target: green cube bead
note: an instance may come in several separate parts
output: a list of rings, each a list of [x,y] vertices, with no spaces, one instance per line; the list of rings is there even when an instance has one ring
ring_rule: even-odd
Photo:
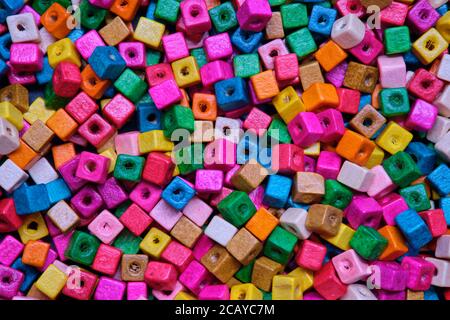
[[[87,0],[83,0],[80,5],[79,10],[80,8],[80,22],[83,27],[87,29],[97,29],[102,24],[106,17],[108,11],[104,9],[96,7],[90,4]]]
[[[372,228],[366,226],[361,225],[358,228],[349,243],[352,248],[363,258],[367,260],[374,260],[378,258],[384,250],[388,243],[387,239],[382,236],[378,231]]]
[[[277,226],[272,232],[268,238],[264,247],[263,253],[267,257],[281,264],[286,264],[292,255],[293,251],[298,239],[295,235],[281,227]]]
[[[121,250],[123,254],[137,254],[140,250],[139,246],[143,239],[134,235],[129,231],[127,230],[123,230],[117,237],[113,242],[113,246]]]
[[[259,58],[258,54],[250,54],[236,55],[233,60],[234,72],[236,77],[244,78],[248,78],[256,74],[260,73],[261,70]]]
[[[197,144],[192,144],[188,146],[175,151],[175,158],[180,174],[188,174],[193,172],[196,170],[203,168],[203,154],[204,148],[203,144]]]
[[[403,197],[410,208],[418,212],[428,210],[432,207],[431,206],[430,201],[427,194],[425,185],[422,183],[416,185],[412,185],[401,189],[399,194]]]
[[[82,264],[86,266],[90,266],[93,262],[96,254],[100,245],[100,241],[94,236],[85,232],[79,231],[75,231],[73,234],[68,247],[65,252],[65,256],[71,260],[78,263]]]
[[[180,3],[174,0],[158,0],[155,11],[155,18],[171,23],[175,23],[177,20],[179,12],[180,7]]]
[[[34,2],[33,0],[32,8],[41,15],[54,3],[56,2],[58,3],[65,8],[67,8],[72,5],[71,4],[70,0],[35,0]]]
[[[125,70],[114,83],[114,86],[117,90],[134,103],[137,103],[141,98],[147,91],[148,87],[145,81],[143,80],[136,74],[130,69],[125,69]]]
[[[326,8],[332,8],[332,4],[328,1],[322,1],[324,2],[315,3],[314,5],[320,6]]]
[[[197,63],[199,68],[200,68],[209,62],[207,60],[206,54],[203,48],[195,48],[190,51],[191,57],[192,55],[195,59]]]
[[[126,201],[120,205],[115,209],[114,214],[117,218],[120,218],[123,214],[128,208],[131,204],[131,201],[128,200]]]
[[[346,208],[351,201],[353,195],[350,189],[335,180],[327,179],[325,182],[325,195],[322,203],[333,206],[342,210]]]
[[[238,272],[234,275],[235,278],[244,283],[249,283],[251,282],[251,278],[253,267],[255,262],[253,259],[253,261],[249,263],[249,264],[240,268]]]
[[[160,62],[162,54],[158,51],[150,49],[148,49],[146,53],[146,62],[147,66],[150,66],[158,64]]]
[[[408,114],[410,110],[410,104],[407,89],[405,88],[385,88],[380,91],[379,97],[381,113],[387,117],[391,117],[403,115]]]
[[[312,53],[317,50],[317,46],[308,28],[303,28],[287,36],[287,42],[288,46],[292,52],[296,54],[299,59],[300,59]]]
[[[56,110],[66,106],[70,101],[71,99],[58,96],[55,92],[53,88],[52,82],[50,81],[46,86],[44,92],[44,98],[46,107],[52,109]]]
[[[411,42],[409,28],[406,26],[401,26],[395,27],[385,29],[384,33],[384,37],[385,53],[390,54],[405,53],[411,49]]]
[[[178,129],[183,129],[188,130],[191,134],[194,130],[194,118],[193,114],[192,109],[179,105],[175,105],[163,114],[162,123],[164,134],[167,138],[171,137],[173,132]]]
[[[275,117],[274,117],[269,127],[267,132],[268,140],[273,139],[281,144],[287,144],[291,143],[291,137],[289,132],[287,128],[287,126],[283,120],[277,116]]]
[[[263,300],[272,300],[272,293],[270,292],[261,291],[263,292]]]
[[[285,4],[286,2],[286,0],[269,0],[269,3],[271,7],[279,6]]]
[[[289,30],[296,29],[307,26],[309,21],[307,13],[307,8],[305,4],[299,3],[291,3],[293,4],[282,5],[280,10],[282,21],[283,27],[285,30]]]
[[[215,29],[219,33],[225,32],[237,27],[238,23],[233,5],[229,2],[225,2],[220,5],[213,8],[209,10],[210,18]]]
[[[383,166],[386,172],[395,184],[402,188],[407,186],[417,179],[422,175],[420,170],[417,165],[409,154],[402,151],[398,152],[387,159],[383,162]]]
[[[238,228],[244,225],[257,211],[255,206],[249,197],[248,194],[242,191],[232,191],[229,195],[219,202],[217,207],[223,218]]]
[[[113,174],[116,179],[130,181],[135,182],[139,182],[141,178],[142,173],[145,162],[145,158],[143,157],[124,154],[120,154],[117,158]]]

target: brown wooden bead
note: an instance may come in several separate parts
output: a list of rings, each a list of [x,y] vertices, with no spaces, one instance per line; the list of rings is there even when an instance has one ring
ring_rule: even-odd
[[[324,80],[319,63],[315,60],[305,62],[300,65],[299,68],[300,79],[302,84],[303,89],[306,90],[313,84],[316,83],[324,83]]]
[[[225,248],[221,246],[216,244],[201,258],[201,263],[218,279],[224,283],[228,282],[239,269],[241,265]]]
[[[268,208],[268,210],[271,214],[279,219],[286,210],[283,208]]]
[[[37,288],[35,284],[33,284],[29,290],[26,296],[30,298],[32,298],[40,300],[49,300],[51,299],[39,290]]]
[[[325,193],[324,177],[319,174],[311,172],[297,172],[294,178],[293,193],[293,201],[307,204],[320,202]]]
[[[386,122],[386,118],[380,114],[377,110],[370,105],[366,105],[363,109],[361,109],[358,113],[350,122],[351,127],[361,134],[368,138],[371,138]]]
[[[422,291],[413,291],[408,289],[407,292],[407,300],[424,300],[424,292]]]
[[[255,258],[256,258],[261,251],[263,247],[261,242],[255,237],[254,237],[247,229],[243,228],[238,231],[228,243],[226,248],[231,254],[235,258],[243,265],[247,265]]]
[[[243,283],[234,277],[232,277],[226,284],[229,288],[233,287],[233,286],[242,284]]]
[[[0,102],[9,101],[22,112],[27,112],[29,108],[29,94],[28,89],[20,84],[13,84],[8,86],[7,86],[0,90]]]
[[[131,31],[127,25],[120,17],[116,17],[109,23],[99,30],[99,33],[105,42],[110,46],[115,46],[126,39],[127,37],[131,35]]]
[[[353,89],[361,91],[365,93],[372,93],[377,85],[379,75],[378,68],[370,66],[365,65],[351,61],[348,65],[345,76],[344,81],[344,86]]]
[[[231,181],[233,185],[239,190],[246,192],[250,192],[257,188],[261,184],[268,174],[268,171],[254,159],[250,159],[246,164],[242,165],[238,171],[232,176]]]
[[[203,143],[210,142],[214,140],[214,125],[212,121],[195,121],[194,124],[194,131],[191,135],[191,142],[194,143]]]
[[[333,236],[337,235],[340,226],[342,222],[343,214],[342,210],[329,205],[319,204],[314,204],[309,207],[307,217],[305,223],[307,229],[320,235],[329,236]]]
[[[377,6],[381,10],[387,7],[392,4],[392,0],[361,0],[360,3],[366,8],[373,5]],[[402,2],[401,0],[400,2]]]
[[[145,272],[148,262],[148,256],[141,254],[123,254],[121,262],[121,277],[123,281],[143,281],[144,279]]]
[[[281,13],[279,12],[272,12],[272,16],[267,25],[265,31],[266,39],[271,40],[277,39],[281,39],[285,37],[282,21]]]
[[[192,248],[196,242],[202,234],[202,229],[190,220],[184,216],[182,216],[175,225],[171,231],[170,234],[181,243],[187,247]]]
[[[27,143],[34,151],[39,152],[43,151],[47,146],[51,140],[54,136],[54,132],[47,127],[42,121],[38,119],[29,128],[22,137],[23,141]]]
[[[283,270],[283,266],[277,262],[274,261],[264,256],[262,256],[256,260],[253,268],[252,273],[251,282],[258,288],[267,292],[271,291],[272,284],[272,280],[275,275],[279,273]]]

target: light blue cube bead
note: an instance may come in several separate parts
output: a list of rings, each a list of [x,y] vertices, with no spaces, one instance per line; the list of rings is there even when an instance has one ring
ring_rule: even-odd
[[[242,165],[246,163],[251,159],[257,160],[258,158],[258,144],[255,135],[251,133],[247,132],[241,139],[238,144],[236,150],[236,156],[237,164],[241,164]]]
[[[37,269],[31,266],[27,265],[22,262],[21,258],[17,258],[14,262],[11,267],[23,273],[24,275],[24,279],[21,286],[19,290],[22,292],[26,292],[30,289],[32,285],[37,279],[40,274]]]
[[[336,9],[331,9],[323,7],[324,6],[315,5],[312,10],[311,15],[309,20],[308,29],[313,32],[323,35],[327,36],[331,34],[332,27],[336,19],[337,13]]]
[[[306,210],[307,212],[310,206],[306,204],[295,202],[293,201],[292,196],[289,196],[288,200],[285,207],[286,209],[291,207],[296,208],[300,208]]]
[[[263,32],[256,32],[258,33],[242,30],[241,28],[237,28],[235,32],[232,34],[231,39],[232,44],[241,52],[246,54],[254,52],[257,50],[263,37]]]
[[[395,221],[397,225],[407,240],[410,246],[414,249],[419,249],[427,244],[432,240],[432,236],[430,232],[428,227],[424,221],[418,214],[415,210],[410,209],[403,212],[396,216]]]
[[[446,195],[450,194],[450,169],[446,164],[442,163],[428,175],[427,179],[431,184],[434,189],[442,196],[446,196]]]
[[[405,151],[416,159],[416,163],[420,170],[424,175],[428,175],[432,172],[436,162],[436,152],[423,143],[419,142],[411,142],[408,146]]]
[[[52,205],[62,200],[69,200],[71,197],[71,192],[69,188],[63,179],[58,179],[50,182],[45,185],[47,190],[49,201],[50,199],[50,204]]]
[[[280,175],[270,175],[265,189],[265,194],[263,199],[263,203],[271,207],[276,208],[283,208],[288,200],[290,193],[292,184],[292,180],[290,178]]]
[[[167,186],[162,193],[161,196],[168,204],[177,210],[182,210],[187,204],[195,195],[195,190],[182,179],[179,177],[175,177]]]
[[[450,197],[444,197],[446,198],[441,198],[439,201],[439,208],[441,208],[443,210],[445,219],[447,223],[447,227],[448,225],[450,228]]]
[[[68,38],[74,43],[75,43],[75,41],[82,37],[85,33],[85,31],[84,30],[80,28],[76,28],[71,31],[67,37]]]
[[[438,295],[434,287],[432,285],[428,290],[424,291],[424,300],[440,300]]]
[[[122,73],[126,67],[126,63],[116,48],[111,46],[101,46],[94,49],[93,54],[89,57],[88,61],[96,75],[102,79],[107,80],[116,80]]]

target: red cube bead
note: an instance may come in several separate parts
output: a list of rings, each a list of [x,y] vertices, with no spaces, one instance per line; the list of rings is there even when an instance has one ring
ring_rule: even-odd
[[[323,297],[327,300],[337,300],[345,294],[347,290],[347,286],[341,282],[336,273],[331,261],[328,261],[319,271],[314,274],[314,280],[313,285],[316,291]]]
[[[174,289],[177,282],[177,277],[178,275],[175,267],[171,264],[154,261],[148,263],[146,271],[144,277],[145,281],[152,289],[164,291],[170,291]]]
[[[436,77],[433,73],[421,68],[416,71],[412,78],[408,83],[407,88],[410,93],[415,96],[426,101],[431,103],[435,100],[437,96],[442,90],[444,86],[444,82]]]
[[[81,92],[73,98],[65,108],[66,112],[76,121],[80,124],[84,123],[88,118],[95,114],[98,109],[98,106],[95,101],[84,92]]]
[[[151,152],[148,156],[143,170],[142,177],[145,181],[161,186],[165,186],[172,178],[175,165],[170,157],[164,154],[156,152]]]
[[[360,92],[356,90],[349,89],[343,88],[336,88],[339,99],[339,104],[337,108],[336,109],[342,113],[357,114],[358,112],[360,100]]]
[[[304,153],[303,149],[293,144],[278,144],[272,147],[272,169],[282,174],[295,174],[295,172],[299,172],[304,171]]]
[[[438,237],[446,233],[447,231],[447,225],[443,210],[441,209],[436,209],[432,210],[429,210],[421,212],[419,214],[426,223],[433,237]]]
[[[295,79],[299,74],[298,59],[296,54],[285,54],[287,55],[276,56],[274,60],[274,64],[275,74],[278,81],[283,81]]]
[[[170,64],[166,63],[160,63],[146,68],[146,77],[150,87],[152,87],[162,83],[163,82],[169,80],[175,80],[174,77],[172,69]]]
[[[171,241],[164,251],[162,252],[161,257],[164,260],[174,265],[181,274],[194,258],[192,250],[175,241]]]
[[[304,240],[296,256],[296,263],[301,267],[310,270],[316,271],[320,270],[327,251],[326,247],[322,244],[312,241],[308,240]]]
[[[136,108],[135,108],[134,104],[122,95],[118,94],[108,103],[107,103],[103,109],[103,113],[106,119],[110,122],[115,125],[116,128],[120,129],[132,116]]]
[[[0,199],[0,232],[11,232],[17,230],[22,224],[22,220],[17,214],[15,208],[14,202],[12,198]]]
[[[153,220],[152,218],[137,205],[133,203],[127,209],[122,215],[119,220],[125,227],[135,235],[139,236],[149,227]]]
[[[57,65],[54,71],[52,79],[53,87],[56,94],[61,97],[70,98],[75,96],[80,88],[82,80],[80,71],[78,66],[70,62],[63,61]]]
[[[99,272],[112,276],[116,273],[119,263],[121,259],[122,252],[121,250],[111,246],[103,244],[100,244],[93,263],[92,265],[92,269]]]
[[[72,270],[69,274],[68,279],[62,291],[65,296],[78,300],[89,300],[93,293],[97,283],[97,276],[87,271],[77,268]]]

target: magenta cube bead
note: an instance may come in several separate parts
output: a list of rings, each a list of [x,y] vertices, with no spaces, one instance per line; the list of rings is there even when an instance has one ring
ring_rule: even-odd
[[[353,14],[360,18],[366,13],[366,9],[362,6],[359,0],[339,0],[334,4],[341,15],[342,16],[344,16],[349,14]]]
[[[148,298],[148,288],[146,283],[144,282],[128,282],[127,285],[127,300],[147,300]]]
[[[184,271],[194,258],[192,250],[175,241],[171,241],[164,250],[161,255],[161,258],[169,263],[174,265],[180,273]]]
[[[430,130],[433,126],[437,117],[438,113],[438,109],[433,105],[421,99],[417,99],[412,106],[410,111],[406,119],[405,125],[409,128],[417,131],[424,132]]]
[[[51,236],[53,237],[58,235],[62,233],[60,229],[56,226],[55,225],[48,216],[49,215],[45,215],[44,218],[45,222],[47,226],[48,231],[50,235]]]
[[[142,181],[136,186],[130,194],[130,200],[131,200],[138,205],[147,212],[151,211],[158,202],[162,193],[162,189],[152,184]]]
[[[230,64],[226,62],[221,60],[210,62],[204,65],[200,69],[200,74],[202,81],[203,86],[207,87],[211,87],[215,83],[219,81],[231,78],[234,76],[233,69]]]
[[[42,70],[43,66],[43,53],[40,48],[38,44],[30,43],[13,43],[10,48],[10,63],[14,70],[18,72],[36,72]]]
[[[348,63],[344,61],[334,68],[325,74],[325,76],[326,80],[332,84],[337,88],[339,88],[343,86],[343,84],[346,72],[348,65]]]
[[[181,284],[182,284],[196,295],[201,291],[201,289],[210,283],[212,279],[212,277],[205,267],[197,261],[193,260],[188,266],[180,275],[179,280]]]
[[[145,45],[140,42],[121,42],[118,46],[119,52],[122,57],[125,61],[128,68],[135,69],[144,69],[146,66],[146,58]]]
[[[114,0],[88,0],[91,4],[97,7],[103,8],[105,9],[109,9],[111,7],[114,2]]]
[[[276,56],[274,59],[274,68],[276,77],[278,81],[283,81],[290,80],[294,79],[299,76],[298,65],[298,59],[296,54],[286,54],[288,55]]]
[[[303,296],[303,300],[325,300],[321,295],[316,292],[312,291],[307,291]]]
[[[435,268],[434,264],[420,257],[407,256],[402,259],[401,266],[408,274],[407,281],[407,288],[417,291],[424,291],[429,289],[435,272]]]
[[[342,163],[342,159],[337,153],[333,152],[326,151],[322,151],[319,155],[316,166],[316,172],[322,175],[326,179],[331,179],[336,180],[340,170]]]
[[[236,15],[241,29],[249,31],[258,32],[262,31],[266,26],[272,16],[272,11],[268,0],[246,0],[238,10]]]
[[[296,117],[289,122],[288,126],[288,130],[291,136],[294,143],[295,144],[301,147],[307,147],[313,144],[319,140],[323,136],[324,131],[320,122],[317,115],[311,112],[300,112]]]
[[[77,194],[73,196],[70,202],[71,206],[78,212],[80,216],[87,219],[93,217],[97,213],[98,213],[103,206],[103,199],[94,187],[88,185],[82,188]]]
[[[287,47],[281,39],[275,39],[263,45],[258,48],[258,52],[263,64],[266,69],[274,69],[274,63],[275,57],[289,54]]]
[[[150,212],[150,216],[167,231],[170,231],[175,225],[182,216],[182,213],[171,206],[165,200],[161,199]]]
[[[9,61],[6,63],[9,70],[7,74],[8,80],[10,84],[11,84],[31,85],[36,83],[36,78],[34,73],[28,72],[22,72],[13,67]]]
[[[362,225],[377,229],[379,226],[382,216],[382,209],[376,200],[370,197],[365,196],[361,195],[355,195],[349,205],[345,210],[345,214],[348,221],[350,225],[353,229],[357,229],[361,225]]]
[[[316,160],[313,158],[308,156],[304,156],[304,171],[307,172],[315,172],[316,168]]]
[[[148,263],[145,273],[145,282],[153,289],[164,291],[170,291],[174,289],[177,281],[178,273],[175,267],[168,263],[153,261]]]
[[[204,42],[204,48],[206,56],[209,61],[213,61],[221,59],[225,59],[231,56],[233,52],[231,41],[228,33],[222,33],[212,36],[208,37]]]
[[[174,80],[167,80],[149,89],[149,93],[154,102],[156,106],[159,110],[164,109],[174,104],[182,99],[182,94],[179,88]]]
[[[12,236],[11,235],[7,235],[0,243],[0,264],[4,265],[5,266],[10,266],[19,256],[22,253],[24,246],[21,242]]]
[[[183,20],[184,25],[186,29],[189,34],[198,34],[209,31],[211,29],[212,25],[209,15],[208,8],[203,0],[184,0],[180,5],[181,16]]]
[[[219,170],[226,171],[234,167],[236,163],[236,144],[232,142],[227,139],[221,138],[222,139],[217,139],[207,145],[204,150],[204,169]]]
[[[312,241],[308,240],[304,240],[296,256],[295,260],[298,265],[303,268],[310,270],[317,271],[321,269],[327,250],[325,245]]]
[[[203,226],[214,210],[204,201],[197,197],[193,197],[183,209],[182,211],[184,215],[197,225],[201,227]]]
[[[6,266],[0,265],[0,298],[7,299],[11,299],[18,294],[21,285],[24,280],[24,274],[21,272],[12,268]]]
[[[58,169],[61,175],[68,186],[71,190],[71,191],[75,192],[84,186],[88,181],[77,176],[76,173],[79,163],[80,159],[80,155],[77,155],[77,156],[70,160],[65,163],[60,167]]]
[[[323,130],[323,134],[320,139],[321,142],[329,143],[332,142],[339,141],[344,134],[346,129],[342,115],[342,113],[335,109],[328,109],[321,112],[317,113],[317,117],[322,125]]]
[[[182,32],[177,32],[169,35],[163,36],[162,43],[167,60],[170,63],[183,58],[189,56],[189,50],[187,46],[185,38]]]
[[[261,135],[265,133],[270,124],[272,120],[272,118],[267,114],[261,110],[255,107],[251,109],[251,110],[244,122],[243,124],[243,128],[255,133],[260,136]]]
[[[96,183],[104,183],[107,179],[110,160],[109,158],[96,154],[89,152],[85,151],[80,154],[80,158],[76,172],[76,176],[82,179]]]
[[[253,190],[248,194],[250,199],[258,210],[263,204],[263,200],[265,193],[264,187],[260,185],[261,186],[259,186]]]
[[[94,300],[122,300],[124,296],[126,289],[126,283],[118,280],[102,276],[99,280],[97,286],[94,296]]]
[[[78,129],[78,133],[92,145],[97,148],[103,145],[109,139],[114,135],[115,129],[105,120],[98,114],[94,114],[86,120]]]
[[[104,107],[102,111],[103,114],[106,119],[117,128],[119,129],[123,127],[133,115],[136,109],[135,105],[129,100],[121,94],[116,94]]]
[[[50,264],[54,264],[53,263],[58,257],[58,253],[54,250],[53,249],[49,249],[46,260],[43,267],[37,269],[38,271],[43,272],[47,269]]]
[[[107,209],[111,209],[115,208],[121,204],[129,198],[127,194],[117,180],[113,176],[112,178],[107,179],[105,183],[98,186],[98,190],[105,204]]]
[[[66,261],[67,259],[65,256],[65,252],[69,245],[74,231],[70,231],[69,233],[63,234],[58,235],[52,238],[56,250],[58,254],[59,259],[62,261]]]
[[[77,95],[66,105],[65,110],[72,118],[80,124],[82,124],[98,110],[98,106],[95,101],[84,92],[81,92]]]
[[[382,165],[377,165],[370,170],[373,174],[373,179],[372,183],[367,192],[367,194],[371,197],[378,199],[388,194],[397,188],[391,179],[384,169]]]
[[[152,66],[148,66],[146,69],[146,77],[150,87],[156,86],[168,80],[175,80],[172,69],[170,64],[166,63],[161,63]]]
[[[237,164],[235,166],[225,173],[224,182],[224,186],[227,187],[233,188],[234,187],[231,181],[231,179],[235,173],[239,170],[241,166]]]
[[[350,249],[339,254],[333,257],[332,260],[333,265],[340,280],[345,284],[351,284],[364,279],[368,277],[370,273],[369,265],[352,249]]]
[[[349,52],[358,59],[361,63],[369,65],[373,63],[378,56],[383,52],[384,47],[382,42],[378,40],[375,34],[372,30],[366,29],[364,37],[362,41],[357,45],[348,50]]]
[[[179,293],[184,290],[184,289],[183,285],[179,282],[177,281],[173,290],[172,291],[152,290],[152,293],[154,297],[158,300],[163,301],[170,300],[174,300],[178,293]]]
[[[405,87],[406,83],[406,65],[402,56],[379,56],[377,60],[380,76],[380,83],[383,88],[394,88]]]
[[[229,287],[225,284],[222,284],[218,285],[210,285],[203,287],[203,289],[199,292],[198,296],[199,300],[229,300],[230,296],[230,291]]]
[[[201,169],[196,171],[195,188],[196,191],[202,193],[219,193],[223,186],[224,174],[221,170],[205,170]]]
[[[199,261],[200,261],[203,256],[215,245],[214,241],[210,239],[210,238],[203,234],[199,239],[195,245],[193,249],[193,254],[195,259]]]
[[[393,291],[402,291],[406,289],[406,285],[408,277],[408,272],[403,269],[399,264],[395,262],[385,261],[376,261],[371,264],[371,268],[373,272],[377,273],[374,278],[380,282],[376,283],[382,290]]]
[[[407,19],[407,24],[409,25],[412,32],[420,35],[435,25],[435,24],[440,17],[439,13],[434,9],[428,0],[423,0],[416,2],[408,12]]]
[[[105,46],[107,45],[105,43],[99,34],[96,30],[91,30],[85,34],[75,41],[75,46],[77,50],[83,58],[83,59],[87,61],[92,54],[96,47]]]
[[[409,209],[407,204],[403,197],[395,193],[391,193],[378,200],[378,202],[382,209],[384,221],[389,225],[396,225],[395,218],[400,213]]]
[[[376,293],[378,300],[406,300],[406,291],[396,291],[398,292],[382,290],[377,290]]]

